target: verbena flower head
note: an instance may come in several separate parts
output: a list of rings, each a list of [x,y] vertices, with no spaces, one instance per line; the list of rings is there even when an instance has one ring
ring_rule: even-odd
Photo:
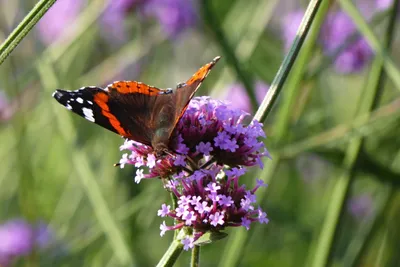
[[[252,222],[268,223],[267,214],[255,206],[256,198],[255,193],[258,188],[266,185],[259,179],[256,186],[249,190],[239,183],[239,179],[246,171],[245,167],[257,165],[262,168],[262,157],[269,155],[263,143],[258,139],[265,136],[261,123],[254,120],[247,124],[243,123],[249,114],[241,110],[234,109],[226,103],[206,97],[197,97],[192,99],[174,131],[171,142],[171,149],[176,152],[157,159],[151,147],[132,141],[126,141],[120,149],[127,149],[129,153],[124,154],[120,162],[122,168],[126,164],[132,164],[138,168],[135,179],[137,183],[144,178],[162,177],[169,178],[165,182],[165,187],[176,196],[178,207],[172,211],[170,206],[163,204],[157,215],[163,217],[169,217],[175,219],[177,223],[173,226],[168,226],[164,221],[160,228],[162,236],[166,231],[179,229],[188,230],[189,235],[181,239],[184,249],[192,248],[195,242],[206,232],[218,232],[228,226],[243,226],[248,230]]]
[[[239,177],[245,173],[245,168],[240,168],[224,169],[216,166],[207,170],[199,170],[190,175],[182,173],[169,181],[166,186],[178,199],[178,207],[174,209],[164,203],[158,212],[158,216],[163,217],[169,217],[175,219],[176,223],[174,226],[166,226],[165,220],[160,227],[162,237],[166,231],[181,229],[185,227],[189,227],[193,238],[190,243],[192,244],[206,232],[217,232],[229,227],[244,226],[248,231],[252,222],[267,223],[269,221],[265,212],[260,208],[255,206],[256,200],[255,191],[262,186],[266,186],[262,180],[257,180],[257,185],[248,191],[245,186],[239,184]],[[192,247],[185,243],[190,240],[184,239],[182,242],[187,249]],[[225,177],[219,177],[218,173],[219,169],[221,172]]]
[[[331,13],[329,13],[321,31],[321,39],[325,54],[332,55],[340,47],[345,44],[349,37],[353,34],[357,32],[355,25],[350,17],[342,11]],[[345,73],[349,73],[361,71],[366,64],[367,64],[373,53],[370,47],[364,38],[360,37],[358,40],[346,46],[339,55],[335,59],[334,64],[336,72]],[[364,11],[365,15],[368,11]]]
[[[232,167],[239,166],[251,166],[258,165],[262,167],[261,157],[269,155],[263,142],[258,140],[260,136],[265,138],[265,134],[262,128],[262,124],[254,119],[249,125],[245,125],[244,121],[248,115],[246,112],[232,108],[227,104],[221,101],[211,99],[208,97],[198,97],[191,100],[186,111],[180,120],[173,134],[171,145],[176,154],[165,155],[163,158],[155,159],[153,148],[131,140],[128,140],[121,146],[121,150],[128,150],[130,153],[125,153],[120,161],[121,167],[127,164],[135,165],[138,169],[136,174],[135,181],[138,182],[143,178],[168,177],[173,174],[179,173],[183,170],[192,169],[193,171],[199,169],[205,164],[209,164],[214,163],[219,166],[227,165]],[[150,171],[145,173],[145,168]]]
[[[0,225],[0,266],[9,266],[16,258],[30,254],[35,248],[44,248],[49,242],[50,237],[50,233],[47,228],[43,223],[33,226],[25,221],[21,219],[14,219],[6,222]]]

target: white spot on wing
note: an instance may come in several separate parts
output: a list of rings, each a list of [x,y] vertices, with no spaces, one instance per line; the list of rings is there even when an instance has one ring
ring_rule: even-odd
[[[72,106],[68,104],[65,106],[65,107],[70,110],[72,110]]]
[[[82,108],[83,113],[86,119],[92,122],[96,122],[95,121],[93,113],[93,110],[88,108]]]
[[[81,104],[83,104],[83,99],[79,97],[75,99],[77,100],[76,101]]]
[[[93,102],[89,100],[87,100],[87,103],[91,105],[93,105]]]

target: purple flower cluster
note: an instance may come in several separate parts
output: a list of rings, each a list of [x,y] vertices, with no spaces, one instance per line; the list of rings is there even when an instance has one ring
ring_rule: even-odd
[[[171,142],[171,147],[179,154],[175,155],[171,154],[167,155],[160,159],[156,159],[153,149],[149,146],[130,140],[125,141],[124,145],[121,146],[120,150],[130,150],[130,154],[124,154],[120,162],[122,168],[126,164],[131,164],[138,168],[146,166],[150,170],[148,174],[143,174],[144,169],[138,169],[135,181],[139,183],[142,178],[166,177],[189,169],[195,170],[200,169],[206,164],[215,163],[220,166],[226,165],[231,166],[250,166],[259,165],[262,169],[262,164],[261,157],[269,155],[265,147],[264,143],[258,140],[259,137],[266,137],[262,128],[262,124],[254,120],[248,125],[244,127],[243,122],[248,114],[243,111],[231,108],[223,102],[211,99],[208,97],[198,97],[191,100],[186,111],[180,120],[174,132]]]
[[[121,150],[127,149],[131,152],[124,154],[120,162],[122,168],[126,164],[131,164],[139,168],[136,173],[135,181],[138,182],[144,178],[162,177],[167,179],[165,185],[166,189],[174,193],[178,200],[178,207],[173,210],[164,203],[158,212],[158,216],[174,218],[177,223],[173,226],[167,226],[164,222],[161,226],[161,236],[168,230],[176,230],[186,227],[193,230],[193,236],[188,236],[182,240],[185,249],[189,249],[198,238],[208,231],[219,231],[228,226],[243,226],[249,229],[250,223],[256,221],[263,223],[267,223],[266,213],[259,208],[253,208],[256,201],[254,193],[261,186],[265,185],[261,180],[257,181],[256,187],[247,191],[244,185],[239,185],[239,177],[245,173],[245,166],[263,165],[261,158],[269,155],[263,142],[257,140],[265,135],[261,123],[254,120],[249,125],[244,125],[244,121],[248,114],[242,110],[233,109],[223,102],[205,97],[198,97],[191,100],[187,109],[178,124],[173,134],[170,146],[174,152],[157,159],[151,147],[132,141],[126,141]],[[149,172],[145,174],[143,167],[147,168]]]
[[[11,265],[14,260],[19,257],[29,255],[33,250],[38,248],[41,249],[46,247],[49,242],[50,238],[50,233],[47,227],[42,222],[36,225],[32,225],[21,219],[17,219],[15,220],[11,220],[6,222],[0,226],[0,266],[7,266]]]
[[[162,237],[167,230],[176,230],[185,227],[191,227],[194,233],[193,238],[187,240],[183,242],[186,250],[192,247],[193,243],[207,231],[218,231],[230,226],[243,226],[248,230],[252,222],[268,223],[268,219],[266,213],[260,208],[255,208],[254,204],[256,201],[255,191],[262,186],[266,186],[262,180],[257,180],[257,185],[251,190],[246,190],[245,185],[239,186],[239,177],[245,173],[245,168],[234,168],[225,170],[221,173],[227,177],[219,177],[217,171],[222,169],[222,167],[211,170],[200,170],[196,171],[191,175],[187,175],[183,173],[170,180],[166,186],[178,199],[178,208],[171,210],[170,205],[163,204],[161,208],[158,212],[158,216],[174,218],[177,223],[173,226],[167,226],[164,220],[160,227]]]

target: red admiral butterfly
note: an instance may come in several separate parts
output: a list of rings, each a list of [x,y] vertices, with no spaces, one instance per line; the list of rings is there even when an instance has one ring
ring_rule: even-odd
[[[168,151],[169,141],[173,131],[186,109],[191,99],[201,84],[212,68],[221,57],[216,57],[209,63],[200,68],[187,82],[178,84],[175,89],[161,89],[135,81],[118,81],[108,85],[105,89],[93,86],[88,87],[84,87],[74,91],[67,91],[58,89],[53,93],[53,97],[61,104],[70,110],[90,121],[99,125],[124,137],[153,147],[158,156]]]

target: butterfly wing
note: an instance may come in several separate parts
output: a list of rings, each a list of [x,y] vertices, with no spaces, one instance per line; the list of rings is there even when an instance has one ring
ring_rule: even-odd
[[[176,126],[180,119],[183,115],[186,110],[189,103],[204,80],[220,58],[220,56],[216,57],[210,62],[200,68],[188,81],[177,88],[175,93],[170,96],[174,99],[176,109],[175,110],[175,115],[173,127],[169,135],[171,135]]]
[[[200,68],[187,82],[178,85],[174,93],[158,97],[154,106],[152,118],[151,120],[155,130],[152,142],[152,146],[155,150],[157,154],[168,149],[170,138],[177,124],[187,108],[189,102],[196,92],[205,78],[216,63],[220,57],[216,57],[214,60]]]
[[[109,130],[127,138],[140,142],[150,146],[154,133],[154,129],[150,122],[153,108],[158,98],[171,93],[171,90],[165,90],[154,87],[135,81],[119,81],[109,85],[106,89],[95,87],[85,87],[75,91],[56,90],[53,96],[58,102],[70,110],[90,121],[95,123]]]

